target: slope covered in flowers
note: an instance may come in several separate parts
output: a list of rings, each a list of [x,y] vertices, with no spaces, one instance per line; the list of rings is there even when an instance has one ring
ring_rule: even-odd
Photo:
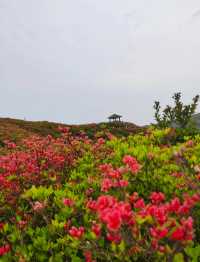
[[[144,134],[140,134],[119,139],[108,133],[106,138],[90,139],[85,135],[73,136],[68,128],[60,128],[60,135],[57,139],[51,136],[43,137],[32,136],[18,145],[12,142],[6,141],[6,152],[0,156],[0,261],[48,261],[52,262],[73,261],[84,261],[88,262],[97,261],[198,261],[200,254],[200,136],[191,137],[184,137],[185,141],[178,143],[175,130],[149,130]]]
[[[59,137],[58,125],[57,123],[45,121],[27,121],[18,119],[4,118],[0,118],[0,146],[3,145],[3,140],[11,140],[18,143],[23,139],[34,135],[43,136],[51,135],[54,137]],[[61,127],[68,127],[73,135],[79,135],[82,131],[86,133],[88,137],[93,138],[97,136],[105,136],[106,133],[109,132],[119,137],[122,136],[127,136],[131,134],[135,134],[145,129],[144,127],[139,127],[133,123],[125,122],[114,122],[110,123],[106,122],[104,123],[93,123],[77,125],[70,125],[62,124]]]

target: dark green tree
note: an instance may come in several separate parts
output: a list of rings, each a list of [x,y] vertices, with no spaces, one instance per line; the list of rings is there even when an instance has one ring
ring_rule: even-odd
[[[181,100],[181,94],[182,93],[178,92],[171,97],[174,101],[174,106],[171,106],[167,105],[161,113],[161,109],[160,102],[155,100],[154,104],[153,109],[154,107],[155,112],[154,116],[156,121],[159,128],[164,128],[169,127],[173,125],[177,126],[175,127],[186,128],[191,123],[192,117],[192,116],[195,112],[198,105],[199,99],[199,95],[197,95],[192,99],[192,103],[185,106]]]

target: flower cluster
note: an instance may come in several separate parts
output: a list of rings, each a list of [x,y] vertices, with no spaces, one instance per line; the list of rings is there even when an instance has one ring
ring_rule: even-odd
[[[0,247],[0,256],[2,256],[8,253],[9,251],[10,253],[11,248],[9,244],[5,245]]]
[[[66,206],[71,207],[74,205],[74,201],[73,200],[68,198],[64,198],[63,200],[63,204]]]
[[[84,227],[82,227],[82,226],[78,228],[74,226],[73,225],[69,231],[69,234],[73,237],[79,239],[83,236],[85,231]]]
[[[127,156],[124,156],[123,161],[123,163],[127,165],[127,166],[133,174],[137,173],[141,168],[140,164],[139,164],[135,158],[129,155],[125,155]]]
[[[92,141],[82,130],[76,136],[72,136],[69,129],[62,125],[60,136],[55,138],[53,134],[46,137],[35,136],[24,140],[16,146],[13,142],[0,143],[0,149],[3,153],[0,158],[0,256],[2,261],[11,259],[15,262],[28,260],[33,261],[46,260],[57,261],[85,260],[86,262],[105,261],[127,261],[131,260],[152,261],[174,261],[177,253],[190,261],[191,252],[186,247],[198,244],[199,235],[198,218],[200,207],[200,191],[199,136],[188,142],[171,145],[166,139],[166,132],[160,130],[152,131],[148,136],[138,135],[120,139],[111,136],[108,142],[104,132],[104,138],[100,138],[102,134],[97,134]]]
[[[45,208],[45,204],[41,202],[37,201],[33,204],[33,209],[35,212],[39,212],[43,210]]]
[[[123,174],[129,171],[130,171],[135,174],[139,171],[141,167],[140,166],[136,159],[130,156],[125,156],[123,159],[123,163],[127,165],[124,168],[123,166],[117,169],[114,169],[111,164],[106,164],[100,165],[100,167],[99,168],[102,173],[102,176],[105,178],[102,180],[101,187],[101,191],[104,192],[108,192],[110,189],[115,188],[123,188],[128,186],[129,184],[129,182],[125,179],[123,179]]]
[[[107,230],[107,240],[117,243],[121,243],[123,228],[126,227],[126,232],[129,232],[133,239],[138,237],[142,232],[146,231],[146,234],[151,236],[151,244],[152,248],[161,252],[167,252],[165,247],[159,242],[164,239],[174,241],[184,246],[187,241],[191,241],[194,235],[193,220],[190,215],[190,211],[200,200],[200,196],[196,194],[191,196],[185,195],[185,200],[181,203],[180,199],[176,197],[169,202],[165,202],[165,195],[160,192],[152,192],[150,196],[150,203],[145,204],[144,198],[139,198],[139,197],[136,191],[128,198],[130,202],[124,201],[118,201],[115,197],[108,195],[102,195],[96,200],[91,200],[87,202],[87,208],[96,213],[100,223],[102,223],[92,227],[92,230],[99,238],[100,234],[101,224],[105,225]],[[144,225],[140,221],[147,221]]]

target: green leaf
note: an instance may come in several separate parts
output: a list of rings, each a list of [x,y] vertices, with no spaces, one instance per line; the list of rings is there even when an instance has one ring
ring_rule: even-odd
[[[178,253],[174,256],[173,261],[174,262],[184,262],[184,257],[182,253]]]

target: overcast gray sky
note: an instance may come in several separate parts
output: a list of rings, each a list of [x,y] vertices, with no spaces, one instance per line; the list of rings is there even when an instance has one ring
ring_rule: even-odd
[[[48,120],[69,123],[80,123],[104,121],[109,114],[115,112],[123,115],[125,120],[134,122],[138,124],[146,124],[153,121],[153,100],[160,100],[164,105],[170,102],[170,97],[177,91],[182,91],[185,102],[189,102],[193,96],[200,92],[200,0],[194,0],[0,0],[0,116],[5,117],[25,118],[29,120]]]

